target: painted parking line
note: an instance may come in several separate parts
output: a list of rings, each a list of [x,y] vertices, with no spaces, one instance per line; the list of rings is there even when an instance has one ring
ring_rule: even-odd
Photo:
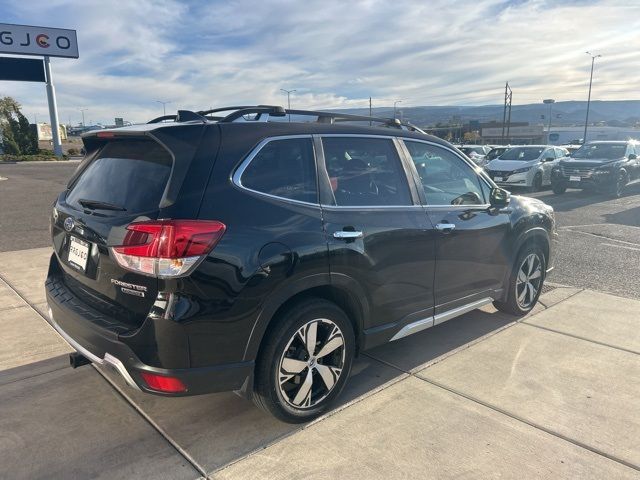
[[[626,245],[620,245],[608,243],[601,243],[602,246],[608,246],[613,247],[626,249],[636,251],[640,251],[640,248],[631,247]]]
[[[632,242],[629,242],[608,237],[604,235],[588,232],[577,230],[570,229],[565,227],[558,229],[562,232],[567,232],[576,233],[597,238],[603,240],[603,239],[616,242],[622,243],[627,245],[640,247],[640,244]]]

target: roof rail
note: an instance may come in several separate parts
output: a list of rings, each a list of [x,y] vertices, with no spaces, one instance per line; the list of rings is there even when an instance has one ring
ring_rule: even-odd
[[[353,122],[351,121],[375,123],[388,127],[408,130],[426,134],[423,130],[408,122],[402,122],[398,119],[332,112],[309,110],[286,109],[280,106],[266,105],[259,105],[255,106],[228,106],[194,112],[185,110],[180,110],[177,115],[167,115],[153,119],[147,123],[157,123],[167,120],[173,120],[177,122],[195,120],[209,120],[230,123],[248,115],[256,115],[251,121],[263,121],[268,120],[269,116],[282,117],[287,115],[308,116],[316,117],[318,123]],[[222,116],[212,114],[223,112],[232,112],[226,115]]]

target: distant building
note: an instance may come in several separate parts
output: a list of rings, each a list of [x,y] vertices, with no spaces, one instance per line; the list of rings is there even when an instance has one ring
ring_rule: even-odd
[[[504,139],[503,136],[503,128],[502,124],[494,123],[482,125],[481,134],[483,143],[488,144],[514,144],[518,145],[535,144],[544,144],[546,137],[542,125],[531,125],[521,122],[516,124],[513,121],[508,128],[504,127]]]
[[[624,140],[633,139],[640,140],[640,128],[626,127],[600,126],[589,126],[587,133],[587,141],[604,140]],[[545,132],[545,139],[548,135],[548,143],[556,145],[575,143],[581,143],[584,135],[584,126],[561,126],[555,127],[552,125],[549,135],[547,126],[544,128]]]

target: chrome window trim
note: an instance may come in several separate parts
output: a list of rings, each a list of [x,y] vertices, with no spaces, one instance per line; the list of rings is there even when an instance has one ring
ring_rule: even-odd
[[[242,175],[252,161],[262,149],[269,143],[273,141],[306,138],[310,139],[313,152],[313,156],[314,168],[316,172],[316,193],[318,197],[319,191],[317,172],[317,164],[315,147],[312,134],[298,134],[294,135],[288,135],[267,137],[260,141],[254,148],[245,158],[235,170],[229,180],[237,187],[243,190],[262,196],[284,202],[299,205],[310,206],[320,208],[319,199],[316,203],[297,200],[279,196],[255,190],[247,187],[243,185],[241,179]]]
[[[449,147],[441,144],[425,140],[402,137],[397,137],[402,141],[411,161],[413,162],[405,142],[410,141],[421,143],[436,147],[441,148],[451,153],[462,161],[468,166],[469,166],[479,179],[485,183],[490,189],[496,188],[498,185],[493,185],[483,176],[482,172],[483,172],[482,168],[474,164]],[[475,208],[484,210],[490,207],[488,203],[480,205],[461,205],[433,204],[425,203],[424,208],[443,208],[467,210]]]
[[[326,137],[346,137],[369,138],[374,138],[393,139],[398,137],[394,135],[379,135],[375,134],[343,133],[337,134],[329,133],[317,133],[316,136],[321,138]]]
[[[422,205],[390,206],[347,206],[327,205],[323,204],[321,208],[328,210],[351,210],[356,211],[379,210],[422,210],[423,206]]]
[[[389,342],[397,340],[432,327],[452,319],[488,304],[494,301],[492,297],[487,297],[481,299],[426,318],[415,321],[406,325],[393,336],[389,341]]]
[[[422,209],[422,205],[413,203],[413,198],[411,187],[408,182],[413,180],[407,177],[407,173],[403,164],[402,152],[398,148],[396,141],[401,137],[390,135],[364,134],[355,134],[342,133],[340,134],[315,134],[314,137],[320,140],[320,144],[323,149],[323,157],[324,155],[324,146],[322,143],[322,138],[327,137],[358,138],[377,138],[391,140],[393,147],[396,151],[402,172],[404,173],[411,202],[411,205],[374,205],[352,206],[348,206],[330,205],[321,203],[321,208],[329,210],[355,210],[360,211],[375,210]],[[325,173],[329,175],[325,163],[324,167]]]

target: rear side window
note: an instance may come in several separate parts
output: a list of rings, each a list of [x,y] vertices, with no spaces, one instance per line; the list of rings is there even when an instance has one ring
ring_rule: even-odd
[[[66,199],[67,203],[78,209],[82,209],[81,201],[102,202],[124,208],[127,214],[154,210],[158,208],[172,169],[172,157],[160,144],[151,140],[120,140],[107,143],[102,149],[97,157],[85,170],[76,181]]]
[[[259,192],[288,199],[313,203],[317,203],[317,192],[315,158],[311,138],[295,138],[291,139],[273,140],[266,144],[254,157],[241,175],[240,182],[243,187]]]
[[[406,176],[401,164],[395,145],[390,139],[362,137],[326,137],[322,139],[327,171],[337,206],[404,206],[412,204]]]

